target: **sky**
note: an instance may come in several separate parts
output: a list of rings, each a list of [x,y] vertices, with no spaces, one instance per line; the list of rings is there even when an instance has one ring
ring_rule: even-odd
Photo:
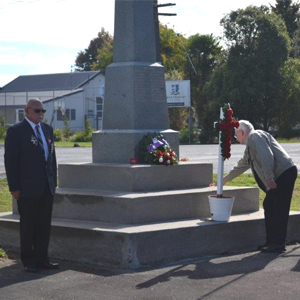
[[[114,25],[114,10],[115,0],[0,0],[0,87],[2,87],[20,75],[30,75],[71,72],[74,68],[75,60],[78,52],[87,48],[91,40],[96,37],[102,27],[113,35]],[[219,24],[222,17],[234,10],[252,5],[275,5],[276,0],[166,0],[158,0],[158,4],[171,3],[177,4],[166,8],[160,8],[159,12],[177,13],[177,17],[160,16],[160,22],[179,33],[187,37],[194,34],[212,34],[217,37],[222,35],[222,29]]]

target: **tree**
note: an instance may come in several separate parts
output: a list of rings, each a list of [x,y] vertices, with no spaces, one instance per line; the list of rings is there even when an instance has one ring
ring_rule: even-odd
[[[300,59],[300,19],[298,22],[298,27],[296,31],[294,33],[292,43],[292,51],[291,55],[292,57]]]
[[[187,41],[188,55],[190,56],[190,60],[186,60],[185,67],[185,73],[191,80],[194,86],[199,86],[203,87],[206,82],[209,81],[212,71],[218,60],[218,58],[223,48],[219,45],[219,41],[212,35],[201,35],[197,34],[189,37]]]
[[[285,64],[281,71],[282,81],[280,87],[280,98],[281,108],[276,118],[276,123],[278,127],[279,131],[279,135],[283,137],[288,138],[292,137],[293,127],[300,124],[300,59],[290,58]]]
[[[160,29],[161,58],[161,60],[167,74],[175,70],[181,78],[184,75],[183,66],[186,60],[184,48],[185,48],[186,40],[183,36],[177,34],[174,30],[167,27],[159,23]],[[91,68],[94,70],[100,70],[105,71],[105,69],[109,64],[113,62],[113,40],[111,37],[111,40],[105,41],[98,48],[98,52],[95,58],[93,59]]]
[[[102,48],[99,48],[98,50],[97,61],[93,63],[92,68],[94,70],[100,70],[105,73],[106,67],[113,62],[113,42],[105,42],[105,43]]]
[[[191,80],[191,93],[193,101],[193,105],[195,108],[198,119],[198,124],[202,132],[199,140],[202,142],[212,141],[210,135],[206,134],[209,130],[207,124],[207,120],[205,116],[206,112],[209,110],[208,103],[208,99],[204,95],[203,90],[206,83],[210,80],[212,72],[219,59],[222,52],[222,48],[219,44],[219,40],[211,35],[201,35],[197,34],[189,37],[187,41],[187,46],[186,50],[189,57],[184,65],[185,77]]]
[[[183,66],[186,60],[185,49],[186,42],[186,38],[181,35],[177,34],[174,30],[169,28],[165,25],[159,24],[160,35],[161,53],[161,61],[166,73],[167,73],[173,70],[177,70],[182,76],[184,75],[183,70]]]
[[[217,99],[223,98],[223,102],[230,102],[235,108],[236,115],[242,118],[248,119],[257,127],[261,127],[267,131],[272,124],[281,109],[280,96],[280,85],[282,78],[281,70],[288,58],[290,42],[283,20],[275,14],[270,12],[266,6],[258,7],[250,6],[245,9],[241,9],[232,12],[224,17],[221,22],[224,28],[224,33],[229,45],[228,57],[225,65],[222,70],[225,73],[219,74],[224,80],[223,85],[219,92],[221,93]],[[214,80],[220,80],[217,76]]]
[[[98,53],[98,49],[100,49],[105,46],[107,47],[107,44],[111,44],[113,43],[113,39],[111,35],[103,29],[102,27],[100,32],[99,32],[97,37],[91,40],[89,45],[88,48],[83,51],[80,51],[77,56],[75,62],[76,67],[76,71],[88,71],[92,70],[92,65],[97,62]]]
[[[292,3],[292,0],[276,0],[276,5],[274,6],[271,5],[272,11],[282,17],[286,25],[288,33],[291,39],[292,39],[295,32],[298,28],[298,26],[297,22],[299,19],[299,14],[300,4],[298,3]]]

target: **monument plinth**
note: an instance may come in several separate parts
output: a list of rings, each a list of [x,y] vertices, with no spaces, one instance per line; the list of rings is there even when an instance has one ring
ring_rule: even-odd
[[[178,155],[179,143],[178,133],[169,129],[168,112],[166,96],[164,67],[156,62],[155,35],[153,9],[153,0],[115,0],[115,22],[113,63],[106,68],[105,96],[103,114],[103,129],[93,134],[93,163],[129,163],[130,157],[139,157],[138,143],[146,132],[161,132]]]

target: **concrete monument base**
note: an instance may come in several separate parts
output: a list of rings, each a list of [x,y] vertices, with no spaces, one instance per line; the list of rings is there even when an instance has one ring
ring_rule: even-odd
[[[232,216],[229,222],[215,222],[200,218],[188,220],[131,225],[73,220],[54,218],[52,222],[52,229],[49,253],[50,257],[105,266],[129,269],[135,269],[175,262],[180,263],[185,260],[214,255],[251,251],[255,251],[257,246],[264,243],[265,234],[263,210],[252,213]],[[19,224],[18,215],[5,213],[0,213],[0,239],[2,247],[13,250],[19,249]],[[288,229],[288,241],[299,241],[300,212],[291,212]]]
[[[107,266],[134,269],[169,262],[232,251],[241,251],[249,249],[264,241],[264,225],[262,212],[259,212],[258,188],[236,187],[224,187],[225,194],[237,197],[233,207],[233,215],[228,223],[208,221],[210,214],[208,196],[216,193],[216,187],[207,186],[212,182],[212,164],[189,162],[180,162],[179,165],[170,166],[117,164],[100,163],[59,165],[60,186],[57,190],[54,201],[52,229],[50,247],[50,256],[69,260],[85,262]],[[0,221],[0,244],[4,247],[18,247],[19,243],[17,208],[14,204],[14,214],[2,214]],[[299,221],[300,215],[295,215],[291,224]],[[291,238],[296,238],[297,231],[291,231]]]

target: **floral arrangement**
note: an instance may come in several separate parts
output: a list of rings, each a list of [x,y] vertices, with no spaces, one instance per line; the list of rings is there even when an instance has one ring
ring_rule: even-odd
[[[238,128],[239,126],[239,122],[234,118],[233,117],[233,111],[230,107],[229,103],[222,107],[224,118],[219,120],[221,121],[215,123],[215,128],[219,131],[221,131],[220,144],[221,150],[221,154],[224,160],[229,159],[231,155],[230,150],[231,152],[232,136],[232,132],[233,128]]]
[[[162,165],[174,165],[178,164],[177,157],[176,153],[173,150],[165,139],[164,139],[162,134],[155,132],[151,133],[149,132],[144,136],[139,143],[141,152],[144,154],[144,162],[146,163]]]

